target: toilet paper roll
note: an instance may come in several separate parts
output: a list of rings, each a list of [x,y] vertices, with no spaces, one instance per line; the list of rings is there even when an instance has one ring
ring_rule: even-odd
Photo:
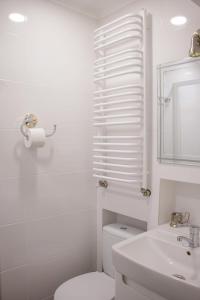
[[[35,147],[43,147],[45,143],[45,138],[46,138],[45,134],[45,130],[42,128],[30,128],[32,129],[27,129],[26,133],[27,135],[28,136],[24,138],[24,143],[26,148]]]

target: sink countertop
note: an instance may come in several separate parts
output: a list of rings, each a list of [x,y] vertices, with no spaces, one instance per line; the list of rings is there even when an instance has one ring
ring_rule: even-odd
[[[140,285],[161,295],[171,300],[186,300],[190,299],[195,300],[200,300],[200,248],[192,249],[177,241],[177,236],[180,235],[189,236],[189,227],[183,227],[173,228],[168,224],[163,224],[154,229],[148,231],[113,246],[113,260],[117,271]]]

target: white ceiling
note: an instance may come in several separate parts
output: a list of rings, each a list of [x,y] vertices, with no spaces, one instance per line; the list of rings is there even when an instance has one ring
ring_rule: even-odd
[[[91,16],[97,19],[105,17],[127,5],[130,3],[137,1],[138,0],[50,0],[52,1],[60,3]],[[190,0],[192,1],[196,3],[196,4],[200,6],[200,0]]]
[[[96,18],[100,18],[105,17],[112,13],[112,12],[116,11],[130,3],[135,1],[137,0],[56,0],[56,1],[67,5],[73,8],[89,15]]]

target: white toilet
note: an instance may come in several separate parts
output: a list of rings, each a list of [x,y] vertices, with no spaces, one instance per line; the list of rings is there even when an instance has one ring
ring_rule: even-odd
[[[54,300],[109,300],[114,299],[115,290],[114,285],[114,268],[112,262],[112,245],[143,232],[142,230],[128,226],[120,224],[111,224],[103,227],[103,266],[104,272],[93,272],[78,276],[69,280],[61,285],[56,291],[54,296]]]

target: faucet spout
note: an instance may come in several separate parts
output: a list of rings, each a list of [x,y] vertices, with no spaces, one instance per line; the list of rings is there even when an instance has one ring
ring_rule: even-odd
[[[188,243],[189,247],[194,248],[194,247],[193,243],[191,239],[184,236],[178,236],[177,239],[177,241],[182,242],[182,241],[186,241]]]
[[[190,225],[189,228],[189,232],[190,230],[189,235],[190,237],[189,238],[184,236],[179,236],[177,237],[177,241],[181,241],[180,242],[184,240],[188,242],[189,247],[194,248],[200,247],[200,227],[195,225]]]

